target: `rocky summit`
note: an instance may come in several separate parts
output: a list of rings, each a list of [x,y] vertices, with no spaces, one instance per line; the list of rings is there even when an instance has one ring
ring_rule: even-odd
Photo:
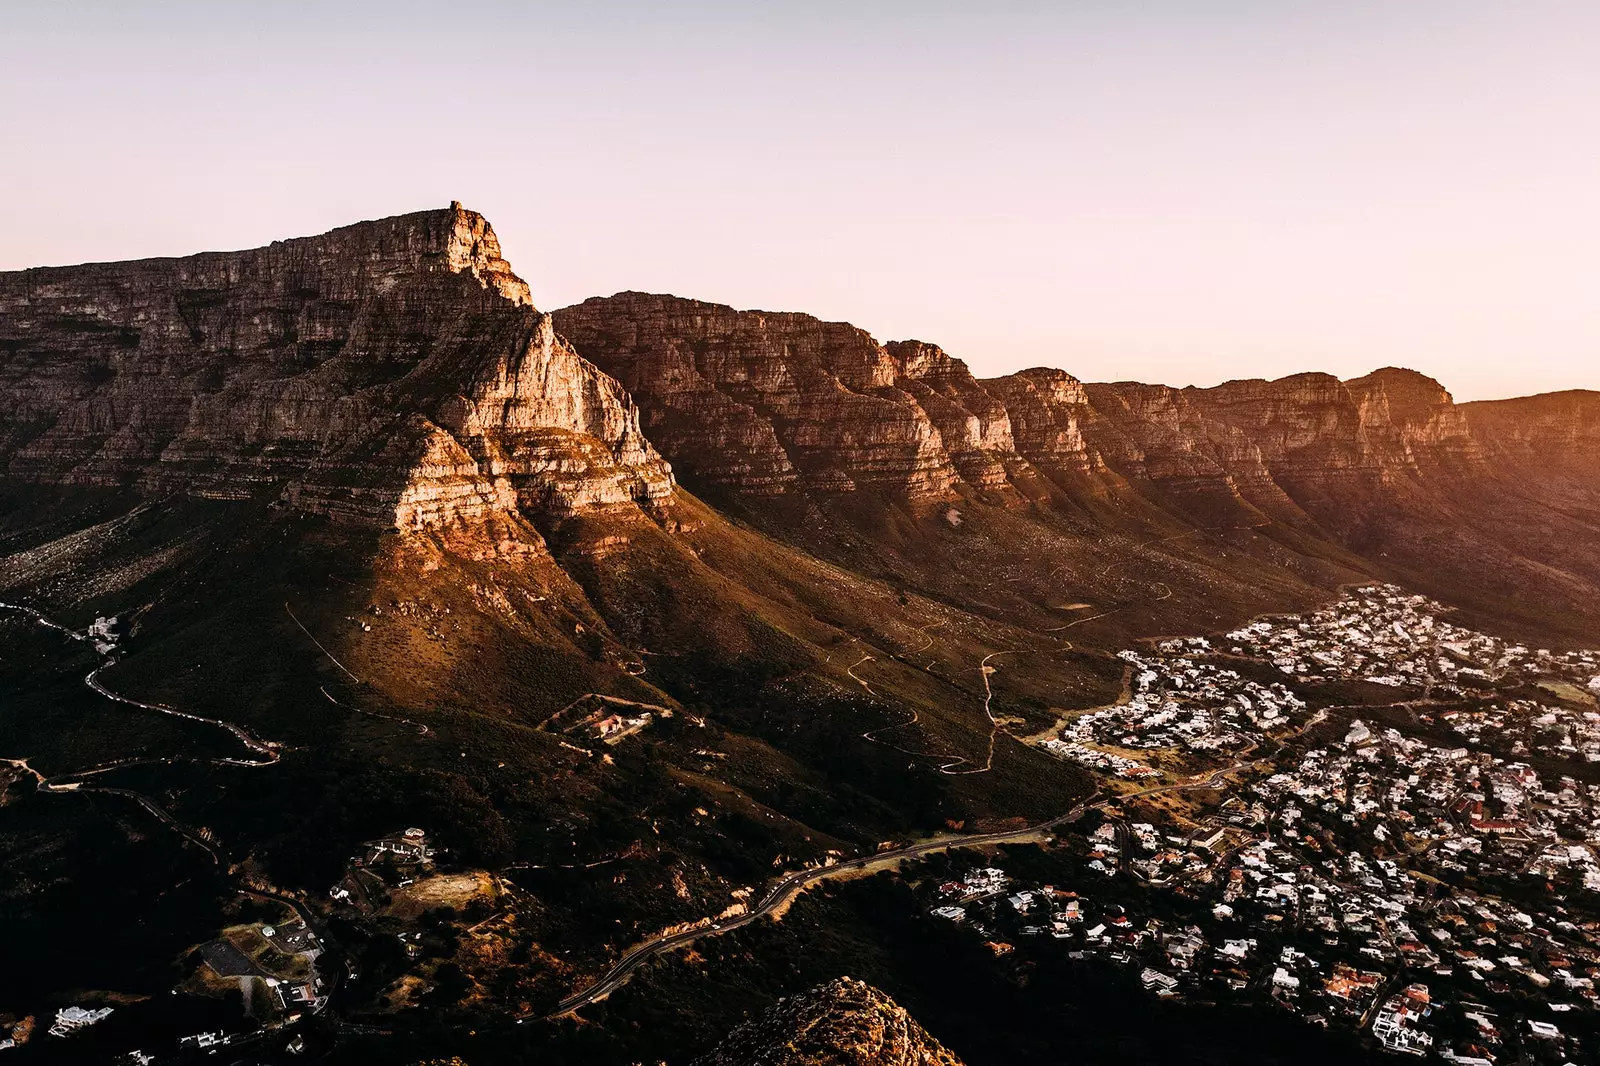
[[[844,977],[778,1002],[758,1018],[736,1029],[715,1051],[697,1061],[695,1066],[962,1066],[961,1060],[946,1049],[892,999],[867,983]]]
[[[454,203],[448,208],[364,223],[251,251],[0,273],[0,468],[8,478],[31,483],[135,487],[152,495],[175,491],[232,499],[275,493],[289,507],[370,525],[420,528],[457,518],[519,513],[560,515],[611,507],[663,508],[673,496],[670,470],[640,433],[637,411],[623,389],[560,340],[502,254],[485,218]]]

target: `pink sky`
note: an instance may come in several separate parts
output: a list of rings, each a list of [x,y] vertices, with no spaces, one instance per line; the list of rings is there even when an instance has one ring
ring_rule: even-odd
[[[1466,400],[1600,384],[1600,4],[1426,0],[1379,4],[1263,0],[1022,4],[386,4],[162,5],[158,14],[68,0],[8,13],[0,39],[1,269],[245,247],[458,199],[490,216],[511,261],[546,309],[628,287],[849,320],[884,338],[936,340],[985,375],[1045,363],[1086,377],[1204,384],[1318,368],[1349,377],[1386,364],[1422,369]]]

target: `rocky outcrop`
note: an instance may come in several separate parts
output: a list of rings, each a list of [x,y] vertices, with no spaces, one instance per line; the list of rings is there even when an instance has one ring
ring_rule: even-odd
[[[1345,382],[1327,374],[1302,374],[1275,381],[1238,381],[1194,393],[1200,407],[1210,416],[1242,431],[1257,446],[1266,467],[1280,483],[1313,491],[1334,483],[1374,491],[1410,478],[1471,474],[1481,465],[1482,453],[1451,397],[1438,382],[1411,371],[1388,369]]]
[[[1259,447],[1246,432],[1210,415],[1191,390],[1133,383],[1087,385],[1088,413],[1084,418],[1086,443],[1097,460],[1132,484],[1151,486],[1159,495],[1181,507],[1200,511],[1202,525],[1256,524],[1261,518],[1260,509],[1289,514],[1295,507],[1267,470]]]
[[[1280,519],[1310,513],[1347,519],[1414,494],[1494,475],[1484,442],[1440,383],[1409,370],[1386,369],[1349,381],[1311,372],[1274,381],[1242,380],[1207,389],[1180,389],[1131,383],[1087,385],[1090,414],[1082,419],[1089,448],[1111,469],[1135,483],[1153,484],[1176,496],[1215,505],[1227,498]]]
[[[483,216],[455,206],[365,223],[249,251],[0,273],[0,470],[8,477],[39,483],[124,486],[236,498],[271,492],[304,510],[380,525],[419,526],[507,509],[557,517],[602,508],[661,508],[673,493],[670,469],[646,442],[628,394],[559,339],[505,259]]]
[[[1529,446],[1490,426],[1495,416],[1485,409],[1475,423],[1438,382],[1411,371],[1389,368],[1349,381],[1311,372],[1274,381],[1242,380],[1203,390],[1124,382],[1085,385],[1061,369],[1037,368],[979,382],[962,362],[927,341],[878,343],[861,329],[800,314],[747,311],[669,296],[624,293],[556,311],[556,325],[584,355],[624,382],[644,410],[645,432],[696,488],[756,497],[802,492],[887,494],[917,501],[939,500],[969,488],[998,503],[1038,498],[1041,473],[1059,494],[1103,496],[1130,488],[1208,527],[1259,526],[1270,520],[1360,525],[1368,513],[1433,488],[1494,476],[1496,459]]]
[[[1005,377],[982,381],[983,387],[1000,401],[1009,418],[1015,449],[1024,458],[1042,470],[1083,472],[1095,465],[1084,436],[1084,426],[1091,416],[1086,392],[1081,382],[1066,372],[1047,368],[1034,368]]]
[[[838,493],[869,489],[927,501],[945,496],[959,475],[941,430],[947,426],[959,437],[954,451],[979,480],[993,476],[985,451],[1005,444],[1004,415],[957,363],[930,346],[909,346],[900,359],[856,327],[801,314],[748,311],[669,296],[625,292],[556,311],[556,326],[585,356],[624,383],[645,411],[645,430],[692,486],[758,495],[779,495],[798,490]]]
[[[895,363],[895,385],[909,395],[937,428],[946,455],[963,480],[978,489],[995,490],[1006,488],[1019,458],[1007,405],[975,379],[963,362],[950,356],[938,346],[915,340],[889,342],[884,347]]]
[[[759,1018],[736,1029],[714,1052],[696,1061],[696,1066],[960,1066],[961,1060],[947,1050],[890,997],[864,982],[845,977],[780,1001]]]
[[[1361,424],[1377,464],[1388,472],[1403,471],[1420,476],[1471,476],[1484,470],[1483,444],[1474,437],[1466,415],[1440,383],[1418,372],[1397,368],[1385,368],[1344,383],[1359,409]]]
[[[1559,471],[1586,475],[1600,489],[1600,391],[1574,390],[1522,398],[1464,404],[1460,407],[1472,435],[1492,462],[1522,471]]]

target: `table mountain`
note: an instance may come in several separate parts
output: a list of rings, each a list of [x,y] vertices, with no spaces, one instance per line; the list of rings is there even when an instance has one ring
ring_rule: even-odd
[[[526,284],[513,274],[486,219],[454,203],[450,208],[364,223],[251,251],[0,273],[0,468],[8,478],[34,483],[137,487],[146,493],[187,492],[237,500],[267,491],[298,509],[383,526],[424,526],[457,517],[516,511],[563,514],[610,507],[663,508],[673,495],[670,470],[640,433],[637,410],[621,387],[573,352],[531,302]]]
[[[727,908],[734,893],[784,869],[938,831],[1040,822],[1074,806],[1091,786],[1083,771],[1026,742],[1072,711],[1118,698],[1126,648],[1155,635],[1225,631],[1253,616],[1323,605],[1345,584],[1391,579],[1460,607],[1469,624],[1551,647],[1600,644],[1600,396],[1590,392],[1458,406],[1436,381],[1394,369],[1346,382],[1317,373],[1201,389],[1086,382],[1049,367],[983,380],[934,342],[878,342],[849,324],[630,292],[542,314],[481,216],[455,205],[241,252],[0,274],[0,598],[81,632],[116,616],[114,664],[16,609],[0,613],[0,753],[54,777],[93,770],[103,786],[149,796],[225,854],[287,890],[322,895],[357,843],[416,824],[462,864],[539,873],[539,943],[562,946],[560,967],[512,966],[494,992],[523,1014],[551,1008],[630,944]],[[103,939],[73,933],[86,917],[155,934],[166,885],[137,900],[25,923],[41,989],[64,996],[104,973]],[[154,852],[184,849],[124,793],[32,795],[41,818],[119,817]],[[917,1054],[916,1029],[853,985],[876,1014],[854,1046]],[[5,867],[52,884],[59,862],[41,847]],[[276,763],[243,762],[233,730],[275,742]],[[199,936],[152,946],[148,958],[179,958]],[[120,976],[130,997],[167,989]]]

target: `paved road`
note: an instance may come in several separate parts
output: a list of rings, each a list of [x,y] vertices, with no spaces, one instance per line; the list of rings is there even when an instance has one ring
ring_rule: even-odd
[[[106,699],[143,709],[225,729],[258,758],[247,759],[223,757],[202,760],[191,756],[145,757],[124,759],[49,779],[29,764],[27,759],[0,759],[34,776],[38,792],[58,794],[97,793],[118,796],[133,801],[168,828],[205,851],[219,869],[226,871],[230,863],[222,849],[192,826],[177,819],[150,796],[130,789],[84,783],[83,778],[147,763],[171,763],[182,760],[250,768],[274,765],[280,758],[280,744],[261,740],[243,726],[164,705],[134,700],[109,690],[97,678],[100,670],[114,662],[114,652],[96,648],[104,661],[84,678],[87,686]],[[301,901],[291,896],[246,885],[231,874],[225,873],[238,893],[273,900],[291,907],[327,947],[332,941],[309,908]],[[0,601],[0,607],[26,614],[39,623],[80,642],[88,640],[88,635],[60,624],[34,608]],[[334,968],[317,1012],[325,1008],[340,984],[338,969]]]
[[[130,706],[220,728],[230,733],[248,749],[262,758],[256,759],[219,758],[211,761],[223,764],[249,767],[270,765],[277,762],[280,757],[276,743],[259,740],[245,728],[234,723],[184,711],[164,705],[144,702],[125,697],[105,687],[97,676],[104,667],[102,664],[85,677],[85,684],[102,697]]]
[[[219,848],[200,835],[198,831],[178,820],[148,796],[132,790],[103,786],[88,786],[77,784],[42,783],[39,787],[43,792],[92,792],[120,796],[134,801],[167,827],[204,850],[216,866],[222,867],[226,865],[225,859]]]
[[[950,849],[979,847],[1025,840],[1077,820],[1090,810],[1168,792],[1221,788],[1228,775],[1270,763],[1275,755],[1240,761],[1195,779],[1151,787],[1091,802],[1087,800],[1055,818],[1019,829],[982,834],[942,837],[824,867],[812,867],[788,873],[775,882],[762,899],[746,913],[647,941],[632,949],[591,985],[561,1001],[549,1018],[571,1013],[602,999],[626,983],[637,969],[653,958],[704,937],[718,935],[740,928],[779,910],[806,889],[822,881],[856,872],[869,866],[885,864]],[[1293,731],[1278,740],[1279,746],[1304,734],[1328,717],[1325,709],[1314,714]]]
[[[601,1000],[627,982],[638,968],[655,957],[702,938],[729,932],[776,912],[812,885],[866,868],[955,848],[972,848],[1024,840],[1077,820],[1086,812],[1109,804],[1167,792],[1219,787],[1227,775],[1267,761],[1262,758],[1219,769],[1199,779],[1158,786],[1097,801],[1080,803],[1064,814],[1024,828],[990,833],[938,838],[829,866],[808,868],[786,874],[773,884],[761,901],[744,914],[650,940],[630,950],[593,984],[561,1001],[550,1017],[559,1017]]]

